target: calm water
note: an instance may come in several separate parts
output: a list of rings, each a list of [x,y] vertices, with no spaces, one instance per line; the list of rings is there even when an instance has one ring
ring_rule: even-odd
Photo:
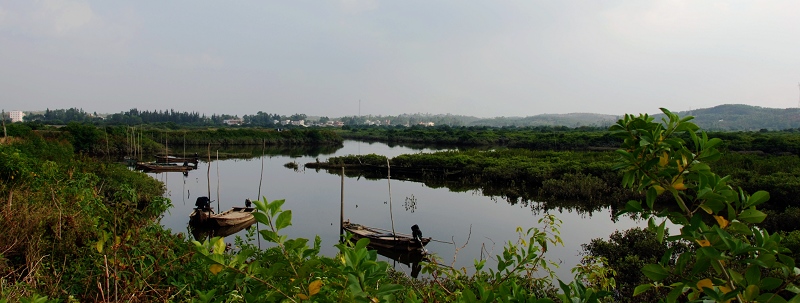
[[[197,170],[191,171],[186,178],[180,173],[150,174],[155,178],[165,183],[167,187],[166,196],[171,199],[174,206],[162,219],[162,225],[176,233],[187,232],[188,217],[198,196],[207,196],[210,183],[212,204],[216,209],[218,199],[222,210],[235,206],[243,206],[245,199],[255,200],[258,196],[263,162],[263,179],[260,194],[270,200],[286,199],[283,209],[292,209],[293,224],[283,232],[290,237],[314,238],[318,234],[322,239],[322,253],[333,257],[338,250],[333,246],[339,239],[340,187],[341,177],[324,171],[304,170],[301,166],[318,158],[323,161],[332,156],[375,153],[391,157],[407,153],[431,152],[404,147],[390,147],[384,144],[346,141],[344,147],[329,155],[292,157],[288,156],[268,156],[247,160],[239,159],[212,161],[208,179],[209,163],[201,162]],[[410,225],[418,224],[426,237],[447,241],[454,241],[457,245],[431,242],[426,248],[457,268],[466,267],[469,272],[475,260],[502,254],[503,244],[519,239],[515,229],[519,226],[525,230],[535,226],[542,215],[521,204],[511,205],[503,200],[485,196],[478,192],[452,192],[445,188],[430,188],[418,182],[392,180],[390,186],[396,232],[411,233]],[[570,269],[580,261],[580,245],[596,238],[606,238],[615,230],[624,230],[636,226],[646,226],[646,222],[637,222],[624,217],[613,223],[608,209],[588,215],[565,210],[553,213],[563,221],[561,236],[565,243],[564,247],[551,248],[547,254],[548,258],[562,265],[556,272],[561,279],[572,280]],[[367,180],[363,178],[345,178],[345,219],[368,226],[391,229],[389,206],[389,185],[387,180]],[[298,162],[301,168],[297,171],[283,167],[287,162]],[[407,266],[397,264],[396,269],[411,272]],[[487,267],[495,268],[496,264],[491,258],[487,262]],[[466,244],[455,256],[456,248]],[[233,236],[229,236],[227,241],[232,242]],[[245,235],[243,230],[236,235]]]

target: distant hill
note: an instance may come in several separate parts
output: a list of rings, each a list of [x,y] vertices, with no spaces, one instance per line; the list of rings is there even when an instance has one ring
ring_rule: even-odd
[[[680,116],[692,115],[696,118],[692,121],[705,130],[740,131],[757,131],[762,129],[775,130],[781,130],[795,128],[800,128],[800,108],[792,108],[780,109],[738,104],[726,104],[704,109],[698,109],[689,111],[675,112]],[[656,115],[658,121],[664,115]]]
[[[578,127],[582,126],[601,127],[606,127],[611,125],[621,118],[621,116],[599,114],[587,113],[572,113],[568,114],[543,114],[525,117],[498,117],[486,119],[481,119],[470,122],[469,125],[478,126],[493,126],[497,127],[510,126],[557,126]]]
[[[727,104],[708,108],[688,111],[674,112],[682,117],[691,115],[696,118],[692,121],[705,130],[728,131],[757,131],[762,129],[773,130],[779,130],[800,128],[800,108],[792,108],[780,109],[738,104]],[[622,116],[587,113],[572,113],[568,114],[546,114],[524,117],[500,117],[484,119],[477,119],[465,125],[480,126],[493,126],[497,127],[510,126],[556,126],[579,127],[583,126],[598,127],[607,127],[615,123]],[[659,122],[664,114],[653,115]]]

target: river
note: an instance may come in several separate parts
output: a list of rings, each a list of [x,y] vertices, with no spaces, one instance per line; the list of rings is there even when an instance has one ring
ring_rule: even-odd
[[[289,237],[301,237],[313,240],[316,234],[322,238],[322,254],[333,256],[338,250],[333,246],[339,239],[340,196],[341,176],[303,168],[303,163],[323,161],[332,156],[373,153],[393,157],[401,154],[433,151],[375,143],[345,141],[344,147],[330,154],[296,156],[282,155],[269,155],[246,160],[232,159],[198,163],[198,168],[184,176],[180,173],[149,174],[164,183],[167,189],[165,196],[171,199],[173,206],[161,219],[162,225],[176,233],[187,232],[188,217],[198,196],[207,196],[210,186],[212,206],[225,210],[233,206],[244,206],[245,199],[255,200],[258,196],[263,162],[263,178],[260,191],[268,200],[286,199],[283,209],[292,209],[292,225],[284,230]],[[432,242],[425,247],[442,258],[443,263],[472,272],[475,259],[487,259],[487,268],[497,267],[493,257],[502,253],[504,244],[519,240],[516,228],[542,227],[537,222],[543,215],[541,211],[522,204],[511,205],[501,198],[483,196],[480,191],[453,192],[445,188],[429,188],[421,183],[396,180],[369,180],[362,178],[345,178],[344,185],[345,206],[344,218],[363,225],[391,229],[389,184],[391,188],[392,212],[396,231],[411,234],[411,225],[418,224],[425,236],[455,244]],[[561,266],[555,272],[563,280],[572,280],[571,268],[580,262],[581,245],[595,238],[606,238],[616,230],[625,230],[635,226],[646,226],[646,222],[622,218],[613,223],[609,209],[586,214],[564,209],[550,212],[563,222],[560,231],[564,247],[551,247],[545,256]],[[301,168],[295,170],[284,167],[287,162],[297,162]],[[395,269],[408,273],[410,267],[397,263]],[[232,242],[233,236],[229,236],[225,241]],[[244,230],[235,235],[244,236]],[[391,259],[380,257],[393,264]]]

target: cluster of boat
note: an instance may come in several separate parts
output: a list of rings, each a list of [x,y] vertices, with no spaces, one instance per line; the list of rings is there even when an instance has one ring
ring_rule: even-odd
[[[353,241],[365,238],[370,240],[369,248],[376,250],[380,254],[393,260],[407,265],[412,268],[411,275],[415,278],[419,273],[420,267],[419,263],[424,260],[427,252],[424,247],[433,239],[421,237],[421,232],[416,225],[412,227],[412,234],[394,233],[388,230],[352,223],[348,220],[341,222],[341,229],[352,235]],[[198,197],[189,219],[191,232],[197,240],[202,240],[216,236],[228,236],[249,227],[257,221],[253,215],[256,210],[247,199],[244,207],[233,207],[221,213],[215,213],[210,204],[210,200],[206,197]]]

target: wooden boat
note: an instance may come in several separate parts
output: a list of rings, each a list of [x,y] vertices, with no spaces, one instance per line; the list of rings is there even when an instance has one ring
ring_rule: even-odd
[[[199,158],[195,156],[196,157],[178,157],[174,156],[156,155],[156,162],[161,163],[185,163],[198,164]]]
[[[398,233],[393,234],[389,231],[384,230],[377,228],[369,227],[358,224],[350,223],[349,220],[342,223],[342,228],[353,235],[353,240],[358,240],[362,238],[366,238],[370,240],[369,246],[376,248],[382,248],[399,251],[416,251],[423,250],[423,247],[431,241],[431,238],[422,238],[420,243],[417,241],[410,235]]]
[[[136,168],[140,170],[151,172],[187,172],[196,168],[195,166],[184,165],[170,164],[157,163],[149,162],[136,162]]]
[[[233,225],[221,226],[213,226],[209,224],[189,224],[189,228],[192,234],[197,241],[202,241],[208,238],[217,237],[215,236],[225,237],[236,233],[255,224],[256,220],[253,216],[252,218],[241,223]]]
[[[253,212],[256,210],[252,207],[234,207],[226,211],[215,215],[211,210],[204,210],[196,208],[193,211],[190,216],[190,224],[208,224],[212,226],[231,226],[254,220]]]

